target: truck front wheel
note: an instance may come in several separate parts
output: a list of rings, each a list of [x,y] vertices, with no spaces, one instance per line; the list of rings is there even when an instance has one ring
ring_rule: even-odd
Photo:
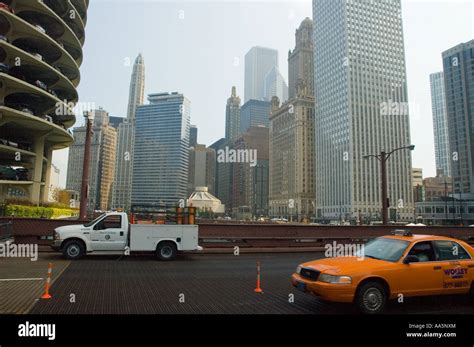
[[[177,248],[175,243],[171,242],[161,242],[158,246],[156,251],[157,257],[161,260],[167,261],[172,260],[176,257],[177,253]]]
[[[72,241],[67,241],[63,247],[63,255],[66,259],[71,260],[75,260],[79,259],[83,257],[85,253],[85,249],[84,245],[81,241],[75,240],[70,240]]]

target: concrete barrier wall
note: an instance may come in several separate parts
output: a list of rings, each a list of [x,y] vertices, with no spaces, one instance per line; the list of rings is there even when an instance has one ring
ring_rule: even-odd
[[[199,231],[201,243],[210,248],[242,246],[240,247],[317,247],[331,240],[338,240],[342,242],[361,242],[371,238],[390,234],[391,231],[403,228],[390,226],[319,226],[284,224],[220,224],[215,223],[211,224],[200,224]],[[0,224],[11,220],[13,224],[13,234],[17,243],[35,243],[45,246],[52,242],[46,238],[53,237],[55,228],[60,226],[77,224],[81,221],[73,220],[55,220],[20,218],[0,218]],[[448,236],[474,242],[474,228],[464,227],[407,227],[403,230],[410,230],[414,233]]]

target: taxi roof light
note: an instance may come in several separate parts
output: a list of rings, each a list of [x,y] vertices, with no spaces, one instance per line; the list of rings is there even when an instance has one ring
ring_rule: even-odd
[[[400,230],[395,230],[390,234],[398,236],[404,236],[408,237],[413,236],[412,232],[408,230],[402,230],[398,229]]]

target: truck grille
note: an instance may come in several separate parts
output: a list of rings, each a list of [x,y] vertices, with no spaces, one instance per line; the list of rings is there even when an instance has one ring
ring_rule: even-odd
[[[302,277],[310,280],[317,281],[318,278],[320,274],[320,271],[314,270],[312,269],[302,268],[300,274],[301,278]]]

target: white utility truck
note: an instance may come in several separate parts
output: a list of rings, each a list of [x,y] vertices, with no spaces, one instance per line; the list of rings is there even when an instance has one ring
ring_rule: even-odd
[[[87,224],[63,226],[55,229],[54,241],[51,246],[54,250],[62,252],[64,257],[71,260],[81,259],[85,254],[102,255],[112,255],[116,254],[127,255],[131,252],[155,252],[158,258],[162,260],[173,260],[179,251],[201,251],[202,247],[198,246],[198,225],[188,225],[130,224],[126,213],[120,212],[109,212],[102,215]]]

